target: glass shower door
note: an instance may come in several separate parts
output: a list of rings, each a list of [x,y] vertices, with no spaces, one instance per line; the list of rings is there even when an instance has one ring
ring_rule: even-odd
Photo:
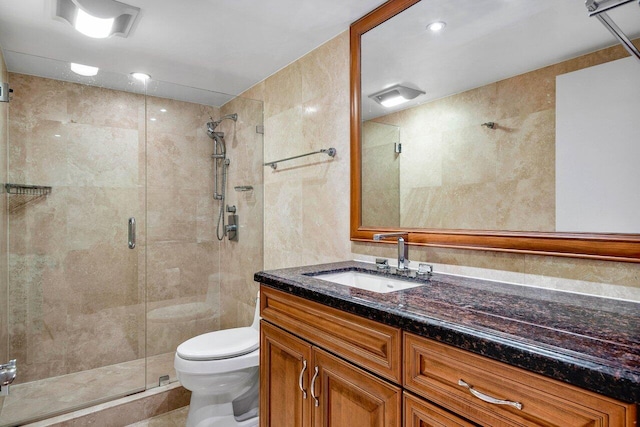
[[[0,425],[15,425],[98,403],[145,389],[145,268],[144,235],[145,217],[145,104],[144,85],[133,81],[129,76],[110,76],[112,81],[122,81],[123,91],[14,73],[8,76],[14,92],[9,108],[8,193],[8,300],[7,327],[8,357],[17,359],[18,375],[0,409]],[[131,244],[130,218],[136,218],[137,245]],[[48,62],[48,67],[69,67],[64,63],[36,58]]]

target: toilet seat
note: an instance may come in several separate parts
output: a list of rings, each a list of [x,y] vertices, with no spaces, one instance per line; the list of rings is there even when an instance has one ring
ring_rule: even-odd
[[[177,347],[177,355],[184,360],[197,361],[209,361],[233,358],[253,352],[259,347],[259,333],[255,328],[247,327],[223,330],[207,333],[191,338]]]

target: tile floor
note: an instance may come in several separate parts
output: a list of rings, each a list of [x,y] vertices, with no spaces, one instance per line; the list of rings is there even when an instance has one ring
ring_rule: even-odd
[[[189,408],[189,406],[184,407],[180,408],[152,418],[128,425],[127,427],[185,427]]]

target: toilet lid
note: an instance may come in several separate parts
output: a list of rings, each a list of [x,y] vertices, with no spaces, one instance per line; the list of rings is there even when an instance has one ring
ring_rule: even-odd
[[[217,331],[200,335],[183,342],[177,349],[177,353],[181,358],[189,360],[210,360],[225,359],[249,353],[255,350],[259,347],[259,333],[256,329],[249,327],[243,327]]]

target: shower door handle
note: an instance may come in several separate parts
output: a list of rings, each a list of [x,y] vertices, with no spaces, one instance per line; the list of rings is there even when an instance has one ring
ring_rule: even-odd
[[[131,217],[128,221],[128,246],[130,249],[134,249],[136,245],[136,222],[135,217]]]

